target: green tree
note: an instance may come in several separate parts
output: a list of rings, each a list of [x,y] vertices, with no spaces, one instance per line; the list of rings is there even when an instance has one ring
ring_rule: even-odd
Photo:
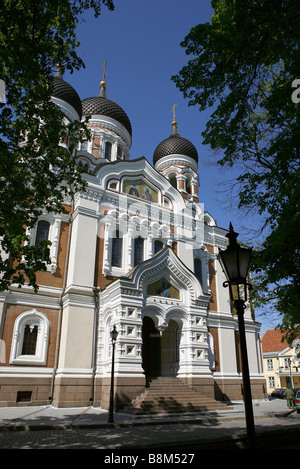
[[[218,151],[218,163],[224,167],[233,167],[239,171],[235,185],[238,207],[255,211],[263,237],[260,247],[254,250],[253,261],[254,282],[256,286],[255,298],[258,305],[271,303],[282,316],[282,324],[286,329],[288,337],[296,333],[300,323],[300,206],[299,162],[300,148],[300,107],[296,86],[300,71],[300,3],[296,0],[212,0],[214,12],[209,23],[200,24],[193,28],[182,43],[188,55],[192,56],[185,67],[173,79],[191,105],[198,105],[201,111],[213,107],[203,135],[203,143]]]
[[[87,126],[78,122],[63,123],[63,114],[50,100],[53,84],[53,71],[57,63],[61,64],[66,71],[72,72],[84,66],[82,59],[76,53],[79,43],[76,37],[76,27],[85,11],[91,8],[95,16],[99,16],[103,4],[112,10],[114,6],[112,0],[3,0],[0,4],[0,77],[5,84],[6,100],[0,103],[0,230],[1,247],[0,268],[0,290],[6,289],[12,282],[22,285],[26,281],[36,289],[36,271],[45,270],[49,259],[49,242],[43,242],[40,247],[31,246],[26,235],[26,227],[31,228],[36,224],[38,218],[44,211],[58,213],[64,211],[63,203],[66,197],[72,197],[74,193],[85,186],[72,152],[80,140],[87,136]],[[69,151],[58,145],[60,141],[64,141],[68,137]]]

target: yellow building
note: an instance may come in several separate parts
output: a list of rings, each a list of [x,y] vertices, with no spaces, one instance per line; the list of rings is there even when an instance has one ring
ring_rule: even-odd
[[[300,388],[300,359],[296,355],[300,353],[296,348],[290,347],[286,341],[282,339],[282,334],[280,330],[267,330],[263,335],[261,339],[263,360],[263,370],[266,381],[267,393],[271,394],[275,388],[285,388],[289,387],[296,388]]]

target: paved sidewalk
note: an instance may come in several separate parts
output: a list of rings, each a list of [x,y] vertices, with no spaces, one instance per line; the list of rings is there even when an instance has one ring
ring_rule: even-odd
[[[114,424],[108,423],[108,411],[94,407],[74,408],[55,408],[51,406],[31,407],[0,407],[0,448],[29,449],[33,448],[62,449],[88,449],[146,451],[157,449],[179,451],[189,449],[243,449],[246,433],[245,415],[243,401],[230,403],[230,408],[211,412],[145,416],[137,416],[121,413],[114,413]],[[280,445],[286,448],[300,449],[298,445],[300,441],[300,415],[287,408],[286,400],[273,399],[253,401],[253,405],[256,433],[260,441],[260,447],[279,449]]]
[[[134,426],[148,424],[179,423],[200,422],[220,422],[245,419],[244,403],[241,401],[231,403],[226,410],[209,411],[198,413],[170,414],[142,415],[134,415],[118,412],[114,413],[114,424],[108,423],[108,411],[95,407],[69,408],[56,408],[50,405],[33,407],[32,406],[22,407],[0,407],[0,431],[14,429],[19,430],[23,429],[32,430],[40,428],[76,428],[89,426],[106,427]],[[287,407],[286,400],[273,399],[271,400],[261,400],[253,401],[253,409],[255,420],[263,418],[272,418],[288,416],[291,412]]]

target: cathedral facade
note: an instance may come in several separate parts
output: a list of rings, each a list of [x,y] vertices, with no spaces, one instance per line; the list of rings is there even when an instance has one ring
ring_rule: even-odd
[[[200,394],[221,401],[242,399],[242,382],[237,319],[231,309],[228,290],[222,286],[225,278],[217,258],[219,250],[226,247],[226,230],[217,226],[215,220],[199,203],[198,153],[194,145],[179,134],[174,114],[167,138],[155,147],[152,166],[144,157],[130,160],[132,133],[131,122],[123,109],[107,97],[105,80],[101,82],[99,95],[82,100],[58,71],[53,79],[54,83],[53,101],[63,110],[68,121],[89,117],[90,140],[78,145],[76,157],[87,183],[86,190],[76,194],[74,201],[66,201],[67,214],[44,214],[30,234],[30,242],[34,244],[45,238],[51,241],[51,263],[46,271],[37,274],[39,289],[36,294],[26,285],[20,289],[14,286],[0,294],[0,406],[51,404],[60,407],[95,405],[108,409],[112,360],[111,330],[115,326],[118,333],[115,350],[114,383],[117,409],[121,409],[142,393],[152,380],[161,377],[180,379]],[[253,398],[264,398],[264,391],[259,336],[260,324],[255,321],[252,310],[248,308],[245,314],[245,321],[252,394]]]

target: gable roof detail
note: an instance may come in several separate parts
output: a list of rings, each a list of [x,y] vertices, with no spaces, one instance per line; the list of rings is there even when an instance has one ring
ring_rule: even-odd
[[[108,164],[101,164],[95,169],[94,173],[102,187],[105,189],[108,181],[112,179],[120,180],[125,177],[133,178],[135,177],[139,178],[144,177],[152,184],[161,190],[164,196],[169,197],[171,201],[175,203],[179,210],[185,207],[184,201],[181,195],[170,183],[165,177],[154,169],[144,156],[135,160],[123,161],[119,161]]]
[[[146,298],[147,296],[147,288],[149,284],[165,276],[181,293],[180,299],[185,305],[190,304],[197,305],[202,303],[202,306],[206,306],[212,295],[204,293],[199,282],[192,271],[188,269],[182,261],[178,257],[169,246],[167,246],[151,258],[144,261],[134,268],[124,277],[117,279],[108,285],[105,290],[113,289],[117,283],[124,292],[132,294],[138,294]]]

